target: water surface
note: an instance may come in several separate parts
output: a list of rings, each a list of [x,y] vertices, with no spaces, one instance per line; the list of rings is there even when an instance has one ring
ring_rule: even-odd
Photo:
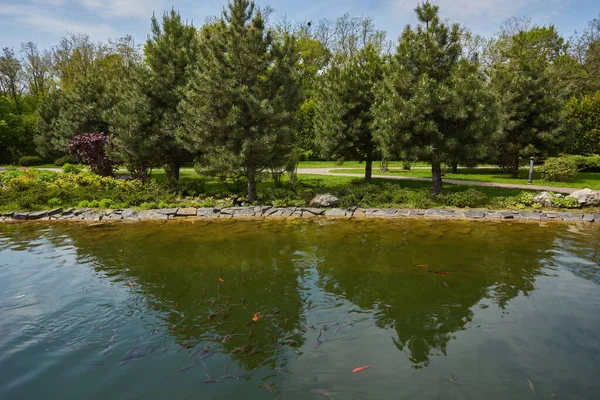
[[[0,398],[13,399],[167,399],[327,399],[467,399],[548,398],[567,399],[594,399],[600,396],[600,230],[596,227],[456,221],[386,220],[330,222],[328,221],[243,221],[142,223],[99,226],[64,224],[2,224],[0,232]],[[369,365],[373,367],[353,374],[353,368]]]

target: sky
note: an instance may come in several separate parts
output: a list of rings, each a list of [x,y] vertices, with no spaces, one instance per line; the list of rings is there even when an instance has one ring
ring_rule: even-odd
[[[150,19],[154,11],[158,15],[173,7],[178,10],[184,19],[193,21],[194,25],[200,26],[208,16],[219,15],[227,0],[0,0],[0,47],[14,47],[19,50],[22,42],[32,41],[42,48],[49,48],[58,42],[60,38],[73,33],[87,33],[96,42],[131,34],[138,43],[143,43],[150,29]],[[506,19],[512,16],[529,18],[533,23],[540,25],[553,24],[567,39],[576,31],[582,31],[590,20],[600,16],[600,5],[597,0],[432,0],[431,2],[440,6],[440,13],[443,18],[470,28],[476,33],[486,36],[494,35]],[[347,12],[354,16],[369,16],[373,18],[377,29],[386,31],[389,39],[395,41],[407,23],[415,24],[414,10],[418,0],[257,0],[257,6],[271,6],[275,11],[270,21],[277,21],[284,17],[291,21],[306,21],[317,22],[323,18],[334,19]]]

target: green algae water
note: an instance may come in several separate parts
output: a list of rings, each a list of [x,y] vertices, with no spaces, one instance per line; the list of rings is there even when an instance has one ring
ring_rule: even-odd
[[[0,224],[0,398],[7,399],[523,399],[531,398],[595,399],[600,398],[600,228],[582,226],[412,220],[331,221],[270,221],[178,222],[92,226],[69,224]]]

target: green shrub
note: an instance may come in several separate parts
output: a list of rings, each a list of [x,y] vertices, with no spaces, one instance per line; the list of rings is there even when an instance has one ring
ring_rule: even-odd
[[[56,207],[60,207],[62,204],[62,203],[61,199],[57,198],[52,198],[47,201],[48,206],[56,208]]]
[[[36,156],[24,156],[19,158],[19,165],[24,166],[35,166],[40,165],[42,164],[42,160],[40,157]]]
[[[66,164],[71,163],[69,164],[74,164],[77,162],[73,156],[69,155],[65,155],[65,156],[58,158],[54,160],[54,165],[60,167],[61,167]]]
[[[564,157],[559,158],[551,158],[547,159],[544,165],[539,168],[542,178],[547,181],[556,182],[570,182],[577,173],[577,165],[574,160]]]
[[[139,207],[140,209],[145,210],[150,210],[159,208],[158,204],[155,202],[144,202],[139,205]]]
[[[583,172],[600,172],[600,155],[583,156],[579,155],[569,155],[563,157],[572,160],[576,163],[578,171]]]
[[[447,192],[443,193],[437,197],[437,201],[444,205],[448,206],[459,207],[475,207],[483,205],[487,202],[487,196],[483,193],[471,188],[464,191],[454,192]]]
[[[107,209],[112,207],[113,201],[110,199],[108,199],[104,198],[99,201],[99,206],[100,208],[104,208]]]
[[[578,200],[572,197],[567,196],[557,197],[554,194],[552,201],[554,207],[571,209],[580,207]]]
[[[91,205],[89,205],[89,201],[85,200],[80,201],[77,205],[77,207],[82,208],[87,208]]]
[[[83,171],[84,167],[83,165],[65,163],[62,167],[62,172],[65,174],[75,174],[75,175],[80,173]]]

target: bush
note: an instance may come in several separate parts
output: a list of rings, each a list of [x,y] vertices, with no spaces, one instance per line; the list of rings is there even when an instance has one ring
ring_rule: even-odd
[[[62,166],[62,172],[65,174],[71,174],[75,175],[80,173],[83,171],[84,167],[83,165],[75,165],[67,163]]]
[[[569,155],[563,157],[572,160],[576,163],[578,171],[583,172],[600,172],[600,155],[583,156],[577,155]]]
[[[553,196],[552,202],[555,207],[571,209],[580,207],[578,200],[572,197],[567,196],[559,197]]]
[[[547,181],[556,182],[570,182],[577,173],[577,165],[574,160],[564,157],[559,158],[551,158],[547,159],[544,165],[539,168],[542,178]]]
[[[42,164],[42,160],[40,157],[36,156],[24,156],[19,158],[19,165],[24,166],[35,166],[40,165]]]
[[[65,156],[55,159],[54,164],[56,166],[61,167],[68,163],[73,164],[77,163],[77,161],[75,157],[71,155],[65,155]]]
[[[111,208],[111,207],[113,203],[111,199],[108,199],[104,198],[106,199],[101,199],[99,202],[99,206],[100,208],[104,208],[106,209]]]
[[[466,189],[468,190],[457,192],[446,192],[441,194],[437,197],[437,201],[447,206],[460,207],[475,207],[483,205],[487,202],[487,196],[483,193],[474,189]]]
[[[47,201],[48,206],[56,208],[61,206],[62,205],[62,201],[60,199],[56,198],[52,198]]]
[[[69,145],[70,149],[76,152],[79,156],[84,158],[89,165],[92,172],[102,176],[113,176],[113,164],[107,155],[105,149],[106,146],[111,146],[113,135],[111,134],[106,135],[103,133],[90,133],[88,134],[80,134],[73,137],[69,140]]]

